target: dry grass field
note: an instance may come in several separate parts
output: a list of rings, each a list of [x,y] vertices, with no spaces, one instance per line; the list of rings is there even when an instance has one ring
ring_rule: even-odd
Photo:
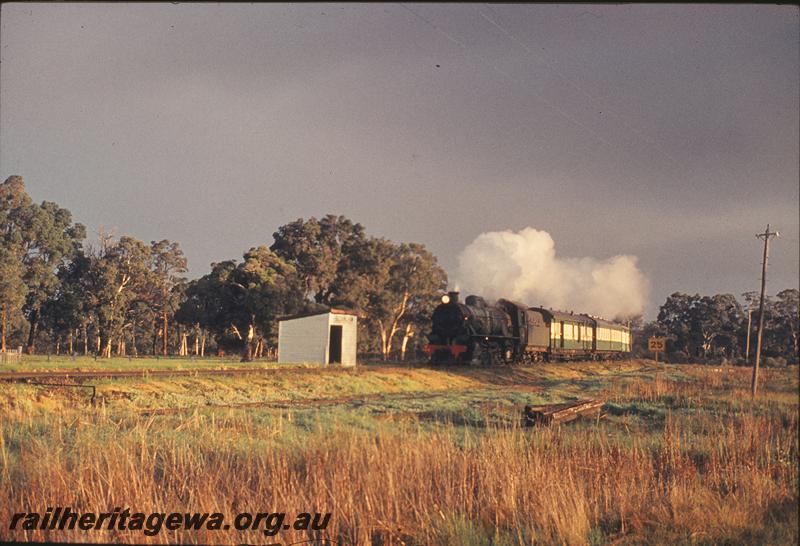
[[[796,544],[798,540],[798,368],[763,370],[760,397],[750,400],[748,369],[654,364],[648,360],[605,364],[552,364],[500,370],[408,368],[365,366],[353,371],[320,370],[316,373],[271,369],[257,375],[96,379],[97,404],[93,407],[82,390],[0,382],[0,540],[159,543],[294,543],[311,536],[291,529],[273,536],[232,530],[166,531],[151,537],[135,531],[10,531],[11,514],[61,505],[104,513],[118,507],[153,512],[332,512],[330,523],[322,535],[343,544],[417,545],[628,544]],[[550,427],[526,428],[520,420],[522,406],[603,397],[606,417]]]

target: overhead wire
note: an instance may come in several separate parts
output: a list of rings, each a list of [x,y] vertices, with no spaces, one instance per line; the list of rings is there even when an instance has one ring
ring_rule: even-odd
[[[519,83],[524,83],[519,79],[512,75],[500,69],[491,62],[487,62],[479,55],[473,52],[471,54],[465,44],[448,33],[440,27],[406,5],[401,3],[400,5],[448,39],[448,40],[462,48],[465,52],[485,62],[496,72],[505,77],[513,80]],[[534,96],[570,122],[590,133],[598,140],[608,146],[615,147],[613,143],[604,138],[592,128],[579,121],[553,102],[534,90],[530,89]]]
[[[488,16],[483,10],[479,9],[478,12],[481,17],[495,27],[511,41],[518,46],[529,55],[533,57],[546,68],[574,89],[596,104],[600,104],[600,99],[597,98],[553,66],[539,55],[523,41],[518,38],[505,27],[496,20]],[[603,103],[603,109],[619,120],[624,129],[634,134],[648,143],[651,147],[659,152],[672,162],[678,164],[677,159],[664,149],[654,140],[644,132],[628,124],[622,115],[617,112],[611,107],[607,103]],[[490,11],[497,17],[497,12],[489,5],[485,4],[486,9]]]

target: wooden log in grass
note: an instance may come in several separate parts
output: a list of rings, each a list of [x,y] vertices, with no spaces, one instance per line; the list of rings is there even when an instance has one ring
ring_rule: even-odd
[[[580,417],[594,416],[599,414],[604,403],[604,400],[586,400],[574,402],[542,406],[526,406],[524,410],[525,421],[527,426],[542,425],[548,425],[572,421]]]

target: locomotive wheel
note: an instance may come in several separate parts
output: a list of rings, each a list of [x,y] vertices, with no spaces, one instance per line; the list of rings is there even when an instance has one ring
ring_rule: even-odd
[[[433,354],[431,360],[433,363],[446,365],[454,363],[451,353],[445,349],[440,349]]]
[[[492,353],[490,345],[482,345],[480,355],[480,360],[479,362],[482,367],[492,367]]]
[[[500,348],[496,344],[492,343],[493,344],[485,344],[481,347],[480,364],[485,367],[496,367],[506,363],[504,357],[503,353]]]

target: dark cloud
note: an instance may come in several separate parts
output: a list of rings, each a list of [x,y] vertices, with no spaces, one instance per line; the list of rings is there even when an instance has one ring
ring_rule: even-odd
[[[209,262],[236,256],[251,245],[269,242],[276,226],[296,218],[336,211],[364,223],[371,233],[427,243],[452,273],[458,253],[481,232],[532,227],[550,232],[561,256],[604,258],[634,253],[652,282],[650,314],[671,290],[736,293],[758,287],[759,246],[754,236],[769,221],[785,234],[774,246],[769,285],[777,289],[798,284],[798,10],[790,6],[546,5],[401,5],[91,4],[2,4],[0,158],[5,174],[23,174],[34,198],[57,200],[92,228],[102,225],[146,239],[169,237],[182,242],[195,275],[203,273]]]

